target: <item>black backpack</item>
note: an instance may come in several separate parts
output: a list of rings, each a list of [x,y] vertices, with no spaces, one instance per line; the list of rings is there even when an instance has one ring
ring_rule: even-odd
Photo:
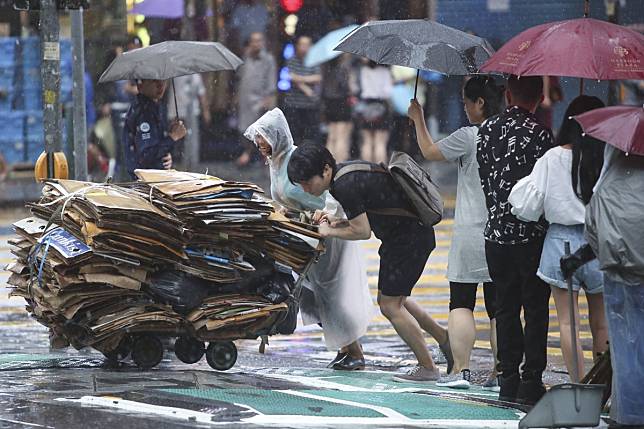
[[[346,174],[357,171],[365,171],[390,174],[397,184],[401,187],[414,209],[414,213],[402,208],[391,208],[368,210],[374,214],[403,216],[417,218],[425,227],[433,226],[442,220],[443,202],[438,189],[431,179],[430,175],[411,157],[407,153],[394,151],[391,156],[388,167],[364,162],[355,162],[342,167],[335,174],[334,181]]]

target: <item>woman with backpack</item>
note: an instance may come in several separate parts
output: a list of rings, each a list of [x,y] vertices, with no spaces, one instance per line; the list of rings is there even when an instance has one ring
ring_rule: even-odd
[[[496,85],[493,78],[486,76],[473,76],[463,85],[463,98],[464,108],[471,126],[463,127],[436,143],[429,132],[425,120],[423,109],[417,100],[412,100],[407,115],[414,121],[418,143],[425,159],[433,161],[454,161],[458,168],[458,179],[453,234],[448,260],[447,278],[450,284],[450,311],[448,321],[449,342],[454,360],[453,370],[438,381],[437,385],[463,389],[468,389],[470,385],[470,357],[476,338],[476,327],[473,312],[476,302],[477,285],[483,283],[485,304],[490,321],[490,342],[496,363],[495,290],[489,275],[486,261],[483,231],[487,220],[487,212],[484,195],[480,182],[476,157],[478,126],[490,117],[501,112],[503,88]],[[484,385],[485,389],[498,390],[497,376],[495,368]]]

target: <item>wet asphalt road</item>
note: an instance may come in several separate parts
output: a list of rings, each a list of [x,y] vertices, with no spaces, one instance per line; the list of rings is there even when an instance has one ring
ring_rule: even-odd
[[[236,365],[228,372],[215,372],[203,360],[193,365],[182,364],[169,351],[159,367],[142,372],[129,361],[116,368],[107,366],[101,355],[91,350],[49,351],[47,330],[29,318],[20,299],[8,299],[6,284],[8,273],[0,271],[0,427],[111,428],[157,428],[229,426],[302,427],[386,426],[391,427],[516,427],[522,411],[499,406],[493,393],[486,393],[476,386],[467,391],[391,383],[391,375],[414,364],[413,356],[397,336],[389,323],[378,312],[363,341],[368,368],[366,372],[344,375],[324,368],[336,353],[326,350],[318,326],[299,327],[294,335],[272,338],[265,354],[258,352],[259,341],[238,341],[239,357]],[[452,222],[449,218],[437,226],[437,246],[413,295],[442,325],[447,326],[449,291],[445,275]],[[489,325],[480,294],[475,311],[478,326],[477,339],[472,365],[474,384],[482,384],[492,366],[488,332]],[[556,384],[566,379],[558,346],[558,326],[552,305],[547,383]],[[10,233],[10,223],[20,217],[20,212],[0,212],[0,265],[4,266],[11,258],[6,241]],[[369,280],[374,297],[378,267],[377,240],[363,243],[368,259]],[[582,308],[582,336],[587,358],[589,347],[587,309]],[[427,401],[439,401],[433,406],[417,407]],[[428,337],[428,346],[435,350],[436,344]]]

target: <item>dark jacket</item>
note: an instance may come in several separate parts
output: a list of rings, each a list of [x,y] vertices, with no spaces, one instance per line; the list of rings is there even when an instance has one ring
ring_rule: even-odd
[[[157,103],[140,93],[127,111],[122,139],[126,149],[125,159],[128,172],[132,178],[136,178],[134,174],[134,169],[163,169],[163,163],[162,158],[172,151],[175,143],[167,134],[167,124],[161,102]]]

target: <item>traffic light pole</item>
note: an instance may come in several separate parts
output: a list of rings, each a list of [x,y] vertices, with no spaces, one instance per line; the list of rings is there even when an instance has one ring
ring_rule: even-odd
[[[59,97],[60,91],[60,51],[58,14],[56,0],[41,0],[40,19],[41,46],[42,62],[41,72],[42,84],[44,137],[45,151],[47,155],[47,177],[54,177],[54,152],[61,152],[62,144],[62,108]]]
[[[72,90],[73,100],[73,126],[74,148],[73,154],[74,166],[74,176],[76,180],[86,181],[88,172],[87,161],[87,140],[86,117],[85,101],[86,95],[85,90],[84,67],[85,62],[84,55],[83,8],[76,10],[70,10],[71,18],[72,43],[73,61],[73,86]]]

